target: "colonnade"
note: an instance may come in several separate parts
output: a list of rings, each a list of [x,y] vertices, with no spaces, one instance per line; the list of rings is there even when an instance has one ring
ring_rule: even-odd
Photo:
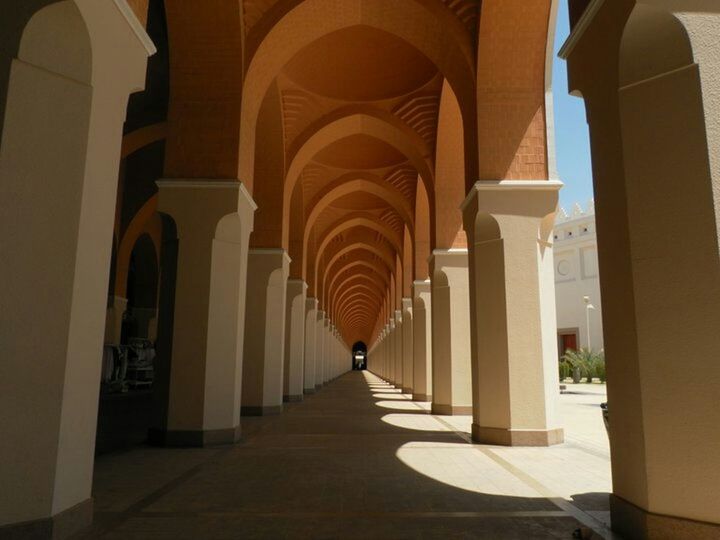
[[[170,37],[195,36],[174,49],[173,90],[167,122],[123,135],[129,95],[143,90],[153,44],[126,0],[37,0],[13,4],[10,31],[0,33],[0,53],[10,76],[1,79],[0,228],[2,275],[0,282],[0,419],[0,486],[0,525],[30,536],[66,538],[89,523],[100,369],[106,320],[116,334],[122,297],[106,301],[122,151],[144,137],[166,145],[161,176],[153,176],[151,201],[162,224],[158,332],[159,411],[153,413],[153,439],[168,446],[231,444],[242,438],[242,415],[280,414],[285,404],[316,392],[351,367],[350,339],[370,344],[368,368],[416,399],[430,402],[433,414],[472,414],[472,440],[495,445],[548,446],[564,441],[556,410],[558,385],[552,226],[561,185],[554,166],[547,52],[556,2],[483,2],[473,19],[456,2],[346,2],[357,9],[331,9],[321,0],[278,2],[252,34],[237,2],[218,2],[208,17],[203,3],[163,4],[175,27]],[[629,537],[717,537],[719,498],[710,496],[720,484],[717,335],[720,313],[717,200],[720,161],[719,16],[716,2],[701,0],[576,1],[573,33],[563,52],[569,63],[571,89],[586,99],[592,144],[613,454],[612,526]],[[367,39],[390,45],[376,62],[392,62],[413,84],[398,88],[374,78],[356,94],[355,65],[319,81],[302,79],[317,56],[313,42],[364,59]]]

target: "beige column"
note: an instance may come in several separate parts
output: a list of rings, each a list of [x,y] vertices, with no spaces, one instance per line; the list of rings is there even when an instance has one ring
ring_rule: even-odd
[[[384,355],[385,374],[384,378],[387,382],[392,384],[392,359],[391,336],[391,331],[390,322],[388,321],[384,328],[384,335],[383,339],[384,345],[383,355]]]
[[[291,260],[284,249],[250,249],[248,258],[246,319],[245,320],[245,352],[242,385],[242,415],[260,415],[277,414],[282,411],[284,378],[284,358],[287,280]]]
[[[285,348],[284,353],[285,357],[284,374],[283,400],[288,402],[303,401],[304,380],[305,325],[307,306],[306,294],[307,284],[302,280],[288,279],[287,284],[286,309]]]
[[[325,315],[325,311],[317,310],[315,334],[316,336],[316,351],[315,374],[315,386],[316,390],[321,389],[323,382],[323,359],[325,352],[324,327]]]
[[[464,224],[470,247],[470,262],[473,400],[473,439],[483,443],[528,446],[546,446],[563,442],[563,431],[558,426],[556,410],[559,391],[557,339],[552,248],[552,230],[561,181],[478,181],[463,204]]]
[[[324,385],[328,383],[329,377],[329,370],[330,360],[332,352],[331,347],[331,330],[332,324],[329,318],[325,318],[323,326],[323,336],[324,344],[322,370],[322,384]]]
[[[396,387],[402,390],[403,386],[403,319],[401,310],[396,310],[394,316],[395,324],[394,347],[395,381]]]
[[[157,182],[159,189],[158,210],[171,216],[176,224],[179,246],[177,267],[171,372],[167,426],[163,433],[161,425],[155,437],[166,444],[198,446],[238,441],[240,436],[239,407],[240,403],[243,355],[243,326],[245,314],[245,278],[247,271],[248,244],[255,204],[239,181],[203,181],[163,180]]]
[[[0,391],[1,429],[0,452],[0,526],[11,525],[4,534],[63,538],[88,525],[92,518],[91,494],[102,348],[104,334],[111,245],[123,123],[129,94],[144,88],[147,56],[155,52],[152,44],[131,13],[121,11],[114,3],[81,0],[53,4],[38,11],[27,24],[10,69],[0,155]],[[16,23],[12,14],[21,12],[5,3],[2,17],[4,29]],[[11,524],[24,522],[15,530]]]
[[[388,359],[389,354],[388,347],[388,333],[390,330],[390,325],[386,324],[382,330],[382,340],[380,344],[382,347],[382,378],[389,382],[390,382],[390,367]]]
[[[413,394],[414,365],[413,364],[413,323],[412,302],[412,298],[403,298],[402,303],[402,362],[403,384],[403,393],[409,394]]]
[[[373,373],[377,374],[382,378],[384,378],[383,372],[384,370],[382,352],[383,345],[382,344],[382,338],[383,330],[381,329],[374,347],[374,362]]]
[[[340,374],[340,367],[341,350],[339,334],[337,330],[335,330],[334,337],[334,361],[333,378],[337,378]]]
[[[318,306],[318,299],[309,297],[306,301],[305,322],[304,376],[304,383],[303,394],[315,394],[316,376],[317,340],[316,333]]]
[[[435,250],[430,258],[432,326],[432,414],[472,414],[471,370],[470,363],[470,324],[468,266],[468,254],[466,249],[452,249],[448,250]]]
[[[432,334],[431,321],[431,284],[429,279],[424,281],[414,281],[413,286],[413,342],[412,346],[413,356],[413,401],[432,401],[432,345],[431,338]]]
[[[720,392],[720,364],[716,360],[720,339],[720,271],[718,260],[720,188],[720,98],[719,61],[720,6],[709,1],[699,10],[680,0],[645,0],[609,3],[570,44],[567,51],[571,90],[584,96],[590,128],[597,213],[598,247],[608,381],[609,426],[613,480],[611,511],[613,529],[625,538],[720,538],[720,499],[715,495],[720,481],[720,409],[717,405]]]
[[[396,343],[395,339],[396,335],[395,329],[396,327],[396,322],[393,314],[388,322],[388,333],[387,337],[388,345],[388,379],[390,383],[397,387],[398,384],[396,380]]]

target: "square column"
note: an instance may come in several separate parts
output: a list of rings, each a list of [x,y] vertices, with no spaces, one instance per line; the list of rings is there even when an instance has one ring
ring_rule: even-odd
[[[396,387],[398,386],[396,378],[396,346],[395,341],[396,331],[395,333],[396,324],[394,316],[389,321],[387,326],[388,330],[387,339],[388,344],[387,349],[388,380]]]
[[[449,250],[435,250],[430,258],[432,326],[432,413],[444,415],[471,414],[472,406],[470,347],[470,321],[468,267],[468,252],[464,249],[451,249]]]
[[[413,361],[413,325],[412,302],[412,298],[403,298],[402,301],[402,362],[403,384],[402,391],[406,394],[413,394],[413,389],[414,368]]]
[[[303,394],[311,394],[315,393],[316,360],[317,352],[316,353],[317,342],[316,333],[318,300],[315,298],[307,298],[306,302],[305,321],[305,327],[304,373]]]
[[[236,181],[200,181],[164,180],[157,182],[159,189],[158,210],[171,216],[176,224],[179,248],[178,252],[167,427],[159,426],[152,437],[165,444],[175,446],[198,446],[236,442],[240,436],[239,408],[241,391],[245,305],[248,243],[256,206],[242,184]]]
[[[413,323],[413,342],[412,346],[413,366],[413,401],[432,401],[432,343],[431,338],[432,334],[431,319],[431,283],[429,279],[424,281],[414,281],[413,286],[413,307],[412,311]]]
[[[284,379],[284,358],[287,280],[291,260],[284,249],[251,249],[248,256],[247,303],[245,325],[245,358],[243,370],[242,414],[250,416],[277,414],[282,411]]]
[[[306,297],[307,285],[303,280],[288,279],[287,284],[286,309],[285,354],[283,400],[287,402],[303,401],[304,380],[305,324],[307,305]]]
[[[397,388],[402,390],[403,386],[403,334],[402,336],[403,319],[401,310],[396,310],[394,314],[395,325],[394,338],[394,356],[395,384]]]
[[[482,443],[529,446],[546,446],[563,442],[563,431],[557,426],[556,403],[559,392],[552,241],[552,230],[561,182],[557,181],[485,181],[476,183],[463,205],[464,223],[470,247],[471,305],[473,364],[473,439]]]
[[[329,374],[332,355],[332,324],[329,318],[324,319],[324,339],[323,370],[322,384],[327,384],[329,380]]]
[[[324,327],[325,315],[325,311],[318,310],[316,314],[316,324],[315,328],[316,342],[315,381],[315,385],[316,391],[322,387],[323,379],[323,360],[325,352]]]
[[[391,375],[390,362],[391,358],[390,339],[390,325],[388,322],[383,329],[383,352],[382,350],[383,358],[383,377],[387,382],[391,382]]]
[[[0,537],[66,538],[92,522],[92,480],[112,238],[123,123],[127,111],[128,95],[144,88],[147,57],[155,51],[142,29],[134,30],[114,2],[79,2],[48,4],[2,3],[3,42],[8,60],[17,55],[7,67],[7,98],[2,87],[5,109],[0,150],[0,396],[2,419],[0,444]],[[39,14],[20,22],[19,13]],[[18,22],[17,33],[9,29]]]

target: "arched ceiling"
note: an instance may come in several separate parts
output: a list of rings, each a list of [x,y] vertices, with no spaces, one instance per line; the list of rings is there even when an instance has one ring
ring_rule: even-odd
[[[417,192],[425,189],[421,212],[432,212],[434,164],[440,96],[444,80],[474,64],[472,43],[477,30],[479,0],[354,0],[347,5],[317,0],[243,0],[248,63],[248,95],[262,91],[271,72],[280,96],[286,166],[285,192],[282,200],[287,215],[283,238],[294,261],[291,276],[308,281],[308,296],[317,297],[349,346],[356,341],[371,343],[391,312],[400,308],[397,299],[413,276],[414,260],[414,236]],[[302,28],[303,14],[321,6],[327,17],[312,27]],[[273,48],[280,48],[278,29],[284,34],[283,51],[271,56]],[[428,217],[423,215],[421,222],[427,228]],[[302,202],[290,205],[299,196]]]

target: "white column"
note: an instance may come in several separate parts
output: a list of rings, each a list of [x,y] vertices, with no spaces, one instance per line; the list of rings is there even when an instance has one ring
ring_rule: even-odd
[[[477,182],[463,205],[465,227],[470,247],[471,305],[473,364],[473,439],[480,442],[508,445],[545,446],[563,442],[563,431],[557,426],[556,403],[558,398],[557,339],[552,248],[552,229],[561,183],[557,181],[504,181]]]
[[[285,354],[283,400],[288,402],[303,401],[304,380],[305,324],[307,305],[306,296],[307,284],[302,280],[288,279],[287,286],[286,309]]]
[[[461,249],[435,250],[430,258],[432,306],[432,346],[433,370],[432,411],[436,414],[471,414],[472,408],[470,345],[470,323],[468,269],[468,252],[462,248]]]
[[[242,414],[250,416],[276,414],[282,412],[284,376],[284,359],[287,281],[289,271],[290,259],[284,249],[255,249],[250,250],[248,259],[247,302],[245,325],[245,350],[243,372]]]
[[[323,360],[325,352],[324,327],[325,311],[319,310],[318,309],[316,319],[316,343],[315,382],[315,386],[316,390],[321,389],[323,382]]]
[[[318,299],[309,297],[306,301],[305,324],[305,343],[304,366],[304,385],[303,394],[311,394],[315,393],[316,377],[317,348],[317,340],[316,333],[318,310]]]
[[[10,43],[18,52],[10,67],[0,158],[0,397],[2,428],[0,447],[0,526],[23,522],[16,534],[66,536],[89,524],[92,518],[91,492],[108,278],[122,132],[129,93],[143,89],[147,56],[155,51],[142,30],[135,30],[113,2],[78,1],[52,4],[38,11],[26,25],[21,43]],[[22,11],[5,3],[2,10],[3,32],[20,21],[12,20]],[[2,530],[14,538],[14,526]]]
[[[402,355],[403,393],[408,394],[413,394],[414,365],[413,364],[413,325],[412,302],[412,298],[403,298],[402,303]]]
[[[413,400],[420,401],[432,401],[432,351],[431,302],[431,284],[429,279],[424,281],[415,281],[413,287]]]

